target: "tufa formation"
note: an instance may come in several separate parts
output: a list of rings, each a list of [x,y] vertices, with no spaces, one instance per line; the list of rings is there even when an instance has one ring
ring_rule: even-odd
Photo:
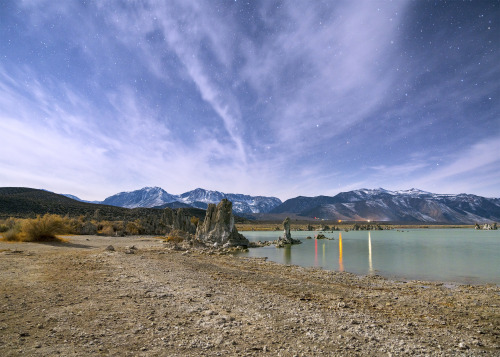
[[[290,221],[289,217],[285,217],[287,218],[283,221],[283,228],[284,228],[283,232],[283,236],[280,237],[276,242],[276,247],[281,248],[279,247],[283,247],[288,244],[300,244],[301,242],[300,240],[294,239],[291,237],[290,228]]]
[[[212,204],[208,205],[204,222],[199,224],[196,231],[196,239],[207,244],[211,244],[216,247],[223,246],[224,248],[238,246],[248,247],[249,241],[237,231],[234,222],[234,217],[232,211],[232,203],[226,199],[222,199],[218,205]]]

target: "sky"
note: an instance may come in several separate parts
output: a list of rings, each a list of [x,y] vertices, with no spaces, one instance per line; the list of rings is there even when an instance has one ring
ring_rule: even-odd
[[[381,187],[391,190],[415,188],[437,193],[467,193],[500,198],[500,1],[256,1],[178,0],[165,1],[1,0],[0,5],[0,185],[41,188],[60,193],[69,193],[88,200],[101,200],[116,193],[156,185],[175,195],[200,187],[229,193],[274,196],[284,199],[300,196],[334,195],[348,190]]]

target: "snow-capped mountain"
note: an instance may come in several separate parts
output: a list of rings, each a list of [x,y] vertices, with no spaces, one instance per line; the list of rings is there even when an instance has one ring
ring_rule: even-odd
[[[109,197],[104,200],[102,204],[129,208],[144,207],[153,207],[177,201],[177,196],[172,195],[159,187],[144,187],[144,188],[130,192],[122,192]]]
[[[474,223],[500,221],[500,200],[488,198],[467,194],[452,195],[446,194],[436,194],[416,189],[396,191],[391,191],[380,188],[378,189],[363,189],[340,193],[336,196],[300,197],[288,200],[281,205],[272,210],[272,213],[294,213],[308,217],[316,217],[324,219],[391,221],[410,222]]]
[[[104,204],[128,208],[145,207],[153,207],[182,206],[182,204],[197,208],[206,209],[209,203],[218,203],[225,197],[233,203],[233,210],[237,213],[266,213],[281,204],[281,200],[275,197],[253,196],[238,194],[227,194],[222,192],[206,190],[200,188],[178,195],[170,194],[159,187],[146,187],[142,189],[130,192],[122,192],[107,198],[102,202]]]
[[[240,194],[228,194],[217,191],[211,191],[198,188],[180,195],[180,201],[189,204],[194,207],[206,209],[208,203],[217,203],[224,198],[226,198],[233,203],[233,211],[241,213],[266,213],[283,203],[277,197],[252,196]]]

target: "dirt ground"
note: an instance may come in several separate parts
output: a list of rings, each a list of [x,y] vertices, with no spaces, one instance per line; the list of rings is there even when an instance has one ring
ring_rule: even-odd
[[[378,276],[360,277],[351,274],[275,264],[264,260],[243,258],[197,251],[176,251],[158,238],[140,236],[117,238],[90,236],[69,236],[66,244],[0,243],[0,356],[74,356],[97,355],[134,356],[357,356],[396,356],[400,355],[431,356],[500,356],[500,287],[493,285],[469,286],[417,281],[389,281]],[[115,251],[106,250],[107,245],[113,245]]]

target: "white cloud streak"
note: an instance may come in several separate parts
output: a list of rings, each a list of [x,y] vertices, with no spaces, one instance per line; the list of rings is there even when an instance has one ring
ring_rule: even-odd
[[[78,2],[24,1],[20,7],[28,14],[30,38],[37,39],[38,31],[58,17],[72,31],[47,34],[53,42],[69,44],[89,73],[66,81],[55,74],[39,72],[28,60],[22,64],[7,63],[0,68],[0,127],[8,136],[0,163],[6,168],[0,175],[3,182],[59,187],[65,182],[69,192],[91,199],[145,185],[159,185],[174,193],[198,187],[245,193],[278,195],[285,198],[299,194],[333,194],[342,189],[381,186],[391,189],[410,184],[422,189],[452,187],[447,182],[453,179],[457,187],[481,188],[479,184],[470,185],[474,173],[480,172],[490,190],[498,189],[498,179],[494,178],[498,164],[498,137],[489,132],[482,141],[455,150],[461,156],[449,154],[451,143],[437,142],[435,152],[425,144],[414,148],[413,153],[394,151],[395,162],[361,160],[361,148],[343,143],[372,139],[359,129],[386,131],[378,140],[381,146],[394,143],[395,147],[408,137],[424,133],[428,124],[416,115],[450,124],[448,116],[461,115],[468,102],[480,102],[495,86],[483,87],[471,93],[470,89],[458,87],[454,81],[435,82],[433,86],[417,89],[416,80],[439,68],[441,58],[414,60],[412,69],[398,57],[403,45],[400,30],[404,17],[413,2],[343,1],[328,3],[283,2],[277,10],[274,2],[260,2],[256,13],[267,32],[261,33],[259,28],[243,28],[237,13],[229,6],[217,10],[213,2],[187,0],[163,2],[146,1],[122,4],[115,1],[91,3],[89,9],[82,8]],[[201,109],[192,117],[161,105],[155,97],[155,90],[165,91],[167,97],[177,90],[188,95],[193,105]],[[471,65],[465,71],[484,81],[499,72],[498,64],[481,73]],[[136,75],[151,81],[140,89],[129,81]],[[431,163],[444,152],[449,152],[442,160],[450,162],[437,168]],[[395,118],[407,119],[410,125],[394,128]],[[497,121],[491,114],[478,119],[482,124]],[[189,135],[181,129],[189,124],[195,129]],[[458,105],[449,109],[450,98],[456,98]],[[415,96],[402,101],[406,89]],[[409,71],[404,73],[396,69],[403,64]],[[442,102],[436,100],[442,93],[447,93]],[[79,185],[81,191],[71,189],[71,184]],[[71,24],[73,20],[81,24],[75,29]]]

